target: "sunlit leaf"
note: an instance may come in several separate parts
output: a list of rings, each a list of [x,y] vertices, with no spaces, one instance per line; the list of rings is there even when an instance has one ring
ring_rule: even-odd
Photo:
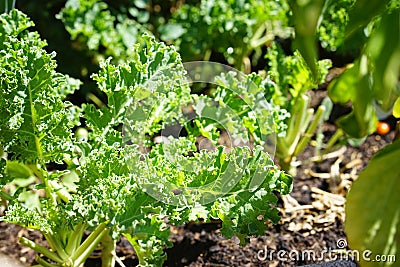
[[[398,237],[400,232],[400,209],[398,204],[400,201],[400,196],[397,191],[400,186],[400,168],[398,168],[400,161],[400,140],[382,149],[372,158],[367,167],[360,174],[358,178],[353,184],[347,197],[346,212],[346,219],[345,228],[350,248],[359,251],[361,256],[366,249],[372,252],[370,254],[366,254],[370,261],[364,257],[360,257],[362,267],[367,266],[396,266],[395,261],[375,261],[376,255],[387,257],[394,254],[397,260],[400,256],[400,241]]]
[[[393,112],[393,116],[397,117],[395,118],[400,118],[400,96],[395,102]]]
[[[382,110],[389,111],[392,107],[394,102],[400,93],[398,92],[396,87],[400,77],[400,10],[389,13],[385,13],[382,17],[378,27],[372,34],[367,44],[366,51],[373,65],[373,71],[372,75],[373,79],[373,88],[376,101]]]

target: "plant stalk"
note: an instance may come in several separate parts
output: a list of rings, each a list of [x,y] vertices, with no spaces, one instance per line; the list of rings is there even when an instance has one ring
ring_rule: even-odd
[[[38,266],[49,267],[59,267],[59,265],[57,265],[49,263],[38,256],[37,256],[35,260],[37,260],[35,261],[41,265]]]
[[[115,256],[116,242],[112,238],[110,235],[110,231],[108,229],[107,232],[103,237],[101,241],[102,247],[101,259],[102,261],[102,267],[114,267],[115,265]]]
[[[79,246],[81,242],[84,231],[86,227],[83,223],[81,223],[77,225],[72,233],[70,233],[65,250],[68,255],[72,255],[79,247]]]
[[[138,239],[133,235],[129,240],[135,251],[138,258],[139,264],[140,266],[145,265],[145,261],[144,256],[141,252],[141,248],[139,244],[137,242]]]
[[[19,242],[20,240],[20,243],[42,254],[46,257],[54,261],[59,263],[63,263],[63,259],[60,258],[57,254],[42,246],[37,244],[34,242],[24,237],[20,237]]]
[[[43,234],[45,238],[48,242],[50,246],[59,256],[63,261],[69,258],[71,256],[69,255],[68,255],[64,249],[64,248],[58,239],[59,238],[55,238],[51,235],[47,234]]]
[[[74,266],[79,266],[90,256],[91,252],[95,249],[102,239],[104,235],[105,234],[106,234],[108,230],[106,228],[107,222],[103,222],[98,226],[79,247],[71,257],[74,263]]]
[[[321,157],[327,153],[329,152],[329,151],[338,140],[338,139],[344,135],[343,130],[339,128],[335,133],[329,140],[324,150],[321,155]]]
[[[295,156],[299,154],[306,146],[309,142],[315,131],[318,125],[321,123],[322,117],[325,111],[325,107],[323,106],[319,106],[313,120],[307,129],[307,130],[305,134],[298,143],[294,152],[294,154]]]

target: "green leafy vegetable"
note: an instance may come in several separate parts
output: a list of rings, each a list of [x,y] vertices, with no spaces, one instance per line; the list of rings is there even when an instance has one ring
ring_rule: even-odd
[[[197,5],[186,4],[180,7],[173,15],[172,19],[164,26],[160,30],[163,34],[164,40],[174,40],[183,58],[187,60],[202,59],[208,60],[211,52],[223,54],[229,64],[235,65],[239,69],[251,68],[244,61],[252,51],[256,50],[261,46],[275,38],[275,35],[282,36],[290,36],[290,31],[287,27],[288,23],[287,14],[289,10],[287,3],[284,1],[262,1],[248,0],[244,1],[224,0],[218,0],[214,1],[200,1]],[[179,27],[179,34],[165,34]],[[261,50],[256,53],[260,54]]]
[[[63,21],[67,30],[70,34],[72,39],[77,39],[86,46],[89,51],[92,51],[99,61],[106,56],[112,56],[117,62],[132,57],[134,52],[133,47],[137,40],[138,36],[144,32],[148,32],[144,26],[132,19],[127,18],[127,16],[122,14],[116,16],[110,11],[109,7],[105,2],[96,0],[85,1],[77,0],[69,0],[57,17]],[[105,49],[104,53],[99,52],[103,49]]]
[[[43,48],[47,44],[39,38],[38,33],[25,31],[29,27],[34,25],[23,14],[13,10],[9,15],[1,16],[0,32],[2,41],[0,45],[0,56],[1,73],[0,83],[2,94],[0,105],[0,142],[6,150],[13,151],[13,158],[26,162],[35,162],[43,164],[51,160],[58,161],[62,159],[63,155],[72,149],[71,136],[69,129],[77,123],[74,116],[75,109],[67,102],[61,102],[64,96],[62,92],[68,87],[70,92],[79,87],[79,82],[55,72],[56,64],[53,58],[55,54],[47,54]]]
[[[2,150],[0,162],[1,186],[12,183],[19,187],[14,191],[1,192],[1,196],[8,200],[8,210],[0,220],[10,222],[41,231],[51,248],[45,248],[24,237],[19,242],[41,253],[36,260],[41,266],[62,266],[81,267],[95,248],[101,247],[103,266],[114,266],[116,241],[123,234],[131,241],[142,266],[160,266],[166,257],[163,249],[171,245],[169,239],[169,225],[177,225],[193,220],[219,218],[223,224],[223,234],[229,237],[236,235],[245,243],[247,236],[263,234],[267,227],[266,220],[279,221],[275,192],[286,194],[291,191],[291,177],[278,170],[262,146],[225,149],[221,145],[214,151],[198,150],[193,141],[198,136],[193,133],[187,137],[169,138],[167,142],[154,145],[151,138],[169,127],[177,124],[184,128],[192,122],[185,111],[202,99],[191,95],[185,71],[179,55],[175,50],[147,35],[141,36],[133,47],[129,62],[114,66],[109,58],[101,63],[99,73],[92,76],[99,88],[107,97],[106,104],[100,108],[85,103],[80,109],[63,99],[79,87],[79,82],[55,71],[56,65],[52,55],[44,50],[45,44],[36,33],[27,31],[33,25],[26,16],[17,10],[0,16],[1,57],[0,140]],[[277,107],[265,108],[270,103],[262,98],[270,88],[269,82],[254,74],[239,82],[231,74],[219,77],[217,94],[221,105],[230,106],[236,112],[247,105],[253,109],[247,109],[239,117],[255,136],[284,131],[285,112]],[[67,166],[65,170],[49,170],[49,163],[63,163]],[[218,124],[204,124],[204,131],[218,132]],[[82,136],[76,128],[82,120],[88,130]],[[255,119],[260,120],[262,128],[250,128]],[[229,103],[241,95],[243,102]],[[231,127],[240,135],[241,126]],[[227,87],[231,87],[233,94],[228,93]],[[84,239],[84,232],[91,233]]]
[[[319,106],[317,110],[309,108],[311,98],[306,94],[308,90],[317,88],[319,84],[325,83],[325,78],[331,65],[330,60],[319,60],[316,64],[318,74],[317,79],[313,79],[313,74],[300,54],[299,51],[295,51],[293,55],[287,56],[277,44],[273,43],[270,48],[266,56],[269,61],[270,68],[267,70],[270,77],[276,84],[274,87],[272,99],[274,103],[286,109],[290,115],[282,123],[287,125],[285,134],[278,135],[276,142],[276,156],[279,158],[281,167],[288,172],[291,168],[291,163],[294,157],[300,153],[310,141],[317,128],[322,122],[324,116],[326,116],[327,111],[323,105]]]

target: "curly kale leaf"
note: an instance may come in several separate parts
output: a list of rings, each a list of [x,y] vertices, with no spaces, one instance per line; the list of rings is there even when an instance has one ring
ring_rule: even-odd
[[[229,238],[235,235],[240,238],[242,244],[247,242],[247,236],[263,235],[268,226],[265,222],[269,220],[274,223],[278,222],[280,218],[277,210],[274,206],[278,199],[275,193],[287,194],[291,191],[292,185],[292,178],[283,172],[276,169],[272,160],[268,154],[262,152],[261,147],[257,147],[252,156],[248,158],[246,169],[243,173],[241,179],[233,189],[224,196],[217,199],[210,208],[210,215],[216,218],[220,218],[224,222],[220,233]]]
[[[286,110],[276,105],[272,102],[272,98],[276,91],[276,86],[274,82],[268,78],[264,78],[254,73],[246,76],[240,79],[230,72],[216,78],[217,88],[213,95],[216,101],[221,105],[227,105],[233,111],[238,114],[243,125],[253,136],[257,144],[261,144],[267,135],[274,134],[284,134],[286,127],[284,121],[289,115]]]
[[[214,1],[201,1],[196,5],[186,4],[179,8],[167,25],[161,27],[162,37],[178,37],[176,43],[182,56],[185,60],[202,59],[207,50],[223,54],[229,63],[237,66],[241,66],[243,57],[247,56],[257,47],[263,44],[277,36],[287,36],[287,30],[284,30],[288,24],[288,20],[286,14],[290,10],[286,1],[269,1],[247,0],[243,1],[229,0],[216,0]],[[164,34],[169,28],[175,31],[179,31],[180,35]]]
[[[298,51],[295,51],[293,55],[289,56],[286,55],[279,45],[273,42],[266,56],[269,61],[269,66],[268,73],[270,77],[276,84],[276,90],[273,97],[274,103],[282,107],[284,107],[290,112],[292,106],[297,102],[297,97],[301,96],[311,89],[317,88],[319,84],[323,83],[330,67],[331,67],[331,60],[321,60],[316,63],[318,74],[318,79],[314,80],[311,72],[306,63]]]
[[[127,158],[133,158],[140,161],[139,149],[135,146],[131,149],[114,146],[108,146],[104,144],[98,149],[91,150],[90,154],[81,158],[81,164],[78,169],[81,177],[77,184],[78,188],[72,199],[67,205],[67,211],[86,222],[93,228],[102,223],[106,222],[114,239],[118,239],[121,233],[125,235],[133,245],[141,264],[161,264],[166,258],[163,248],[172,244],[168,239],[170,233],[169,228],[164,221],[164,217],[168,215],[166,205],[146,193],[138,183],[138,177],[128,167]]]
[[[57,17],[62,20],[65,25],[66,29],[70,34],[72,40],[77,40],[85,46],[90,51],[100,58],[110,56],[114,58],[117,62],[121,62],[134,56],[135,52],[133,46],[136,42],[139,36],[144,32],[148,32],[143,25],[134,20],[130,19],[122,13],[116,16],[111,12],[107,3],[102,1],[94,0],[69,0]],[[100,53],[103,47],[105,51]]]
[[[264,145],[273,139],[275,134],[279,136],[285,133],[286,127],[285,121],[289,116],[288,112],[273,103],[272,97],[277,91],[276,84],[269,79],[256,74],[244,75],[234,72],[229,72],[215,77],[215,83],[218,87],[212,91],[210,96],[203,96],[195,97],[193,107],[197,115],[194,119],[192,123],[185,125],[189,133],[195,136],[201,135],[217,143],[219,138],[219,134],[221,130],[226,131],[231,139],[232,146],[237,146],[239,141],[243,144],[249,145],[250,140],[256,144]]]
[[[133,221],[131,225],[131,231],[124,233],[124,234],[133,246],[139,259],[139,264],[142,266],[161,266],[165,260],[167,256],[164,250],[167,247],[171,247],[173,243],[169,240],[170,230],[160,215],[162,215],[163,211],[160,207],[155,208],[151,207],[142,207],[140,212],[141,216]]]
[[[177,224],[190,220],[196,220],[200,218],[207,219],[211,216],[222,219],[229,223],[224,216],[241,218],[245,220],[242,216],[247,216],[246,220],[258,221],[257,217],[262,216],[266,220],[271,220],[275,223],[278,219],[277,211],[269,205],[276,203],[277,197],[271,192],[276,191],[285,194],[290,192],[292,182],[291,178],[282,172],[275,170],[274,164],[270,156],[259,147],[252,151],[247,147],[235,147],[229,153],[224,151],[222,147],[210,152],[203,150],[198,153],[189,153],[193,148],[182,139],[176,140],[171,139],[169,144],[159,144],[149,154],[139,158],[130,158],[131,171],[138,179],[138,183],[142,189],[160,202],[168,204],[169,219],[172,223]],[[257,210],[251,215],[249,211],[237,213],[241,206],[252,205]],[[239,234],[257,234],[253,231],[246,231],[239,225],[233,231]],[[219,209],[220,202],[229,203],[233,209]],[[258,210],[261,206],[265,206],[263,210]]]
[[[74,115],[75,109],[69,109],[69,104],[62,101],[66,94],[78,88],[80,82],[55,72],[56,65],[53,54],[48,54],[44,49],[46,42],[42,41],[36,32],[28,32],[26,28],[33,25],[26,16],[15,9],[8,14],[1,14],[0,35],[3,41],[0,45],[0,85],[2,93],[0,100],[0,141],[6,152],[11,152],[11,156],[15,159],[32,162],[42,161],[44,162],[61,160],[64,154],[71,150],[71,134],[70,130],[77,122]]]
[[[108,106],[97,110],[93,105],[84,105],[85,117],[93,132],[93,137],[101,140],[105,139],[110,143],[117,142],[116,137],[120,139],[120,131],[113,128],[123,125],[124,139],[130,140],[134,142],[144,140],[147,135],[152,135],[162,129],[165,125],[175,123],[182,119],[181,106],[185,106],[190,100],[190,91],[185,76],[185,72],[179,55],[173,47],[168,47],[164,43],[156,42],[151,36],[144,36],[141,40],[141,44],[134,45],[136,56],[129,62],[118,66],[112,65],[109,60],[102,63],[100,72],[92,77],[97,81],[100,89],[108,95]]]
[[[0,217],[0,221],[5,221],[19,225],[31,229],[39,230],[43,233],[52,233],[53,223],[48,217],[44,217],[39,211],[27,208],[23,206],[19,203],[14,203],[9,205],[6,212],[4,217]]]

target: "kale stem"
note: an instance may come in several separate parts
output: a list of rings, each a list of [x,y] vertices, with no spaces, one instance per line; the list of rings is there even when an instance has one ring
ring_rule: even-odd
[[[321,105],[321,106],[318,108],[313,120],[307,129],[306,133],[304,135],[298,143],[294,152],[294,156],[298,155],[305,147],[309,142],[315,131],[318,125],[321,123],[322,117],[325,111],[325,107]]]
[[[77,266],[81,265],[96,247],[100,242],[105,234],[106,234],[108,230],[106,228],[107,222],[104,222],[97,226],[97,227],[88,237],[79,247],[74,253],[71,257],[75,265],[73,266]]]
[[[51,184],[49,182],[48,178],[44,175],[42,166],[46,166],[43,164],[38,164],[40,165],[34,164],[33,164],[29,166],[33,172],[39,179],[43,181],[45,185],[45,189],[46,195],[51,201],[54,206],[58,205],[57,204],[56,197],[54,196]]]
[[[115,256],[116,242],[111,238],[110,234],[108,229],[107,232],[103,237],[101,241],[102,247],[103,245],[101,257],[102,261],[102,267],[114,267],[115,265],[115,259],[114,254]]]
[[[142,265],[144,266],[146,265],[145,261],[145,257],[144,256],[142,252],[141,254],[141,248],[137,241],[139,239],[134,235],[132,235],[132,236],[129,240],[132,246],[133,247],[138,258],[139,264],[141,267]]]
[[[58,265],[51,264],[44,260],[38,256],[36,258],[37,263],[41,264],[38,266],[49,267],[58,267]]]
[[[67,244],[65,250],[68,255],[71,255],[76,251],[80,244],[82,239],[83,233],[86,227],[82,222],[75,227],[74,231],[70,233],[68,239]]]
[[[46,257],[54,261],[59,263],[63,263],[64,261],[55,253],[40,245],[39,245],[32,241],[24,237],[20,237],[19,242],[20,240],[20,243],[42,254]]]
[[[0,191],[0,198],[2,198],[9,201],[12,201],[13,199],[10,195],[5,192],[1,190]]]
[[[342,137],[344,134],[343,130],[339,128],[335,133],[329,140],[326,146],[326,147],[320,156],[322,160],[322,156],[326,154],[330,150],[340,137]]]
[[[68,259],[70,255],[67,254],[64,249],[58,238],[54,238],[52,235],[48,234],[43,234],[49,244],[51,248],[52,249],[58,254],[60,258],[64,260]]]

